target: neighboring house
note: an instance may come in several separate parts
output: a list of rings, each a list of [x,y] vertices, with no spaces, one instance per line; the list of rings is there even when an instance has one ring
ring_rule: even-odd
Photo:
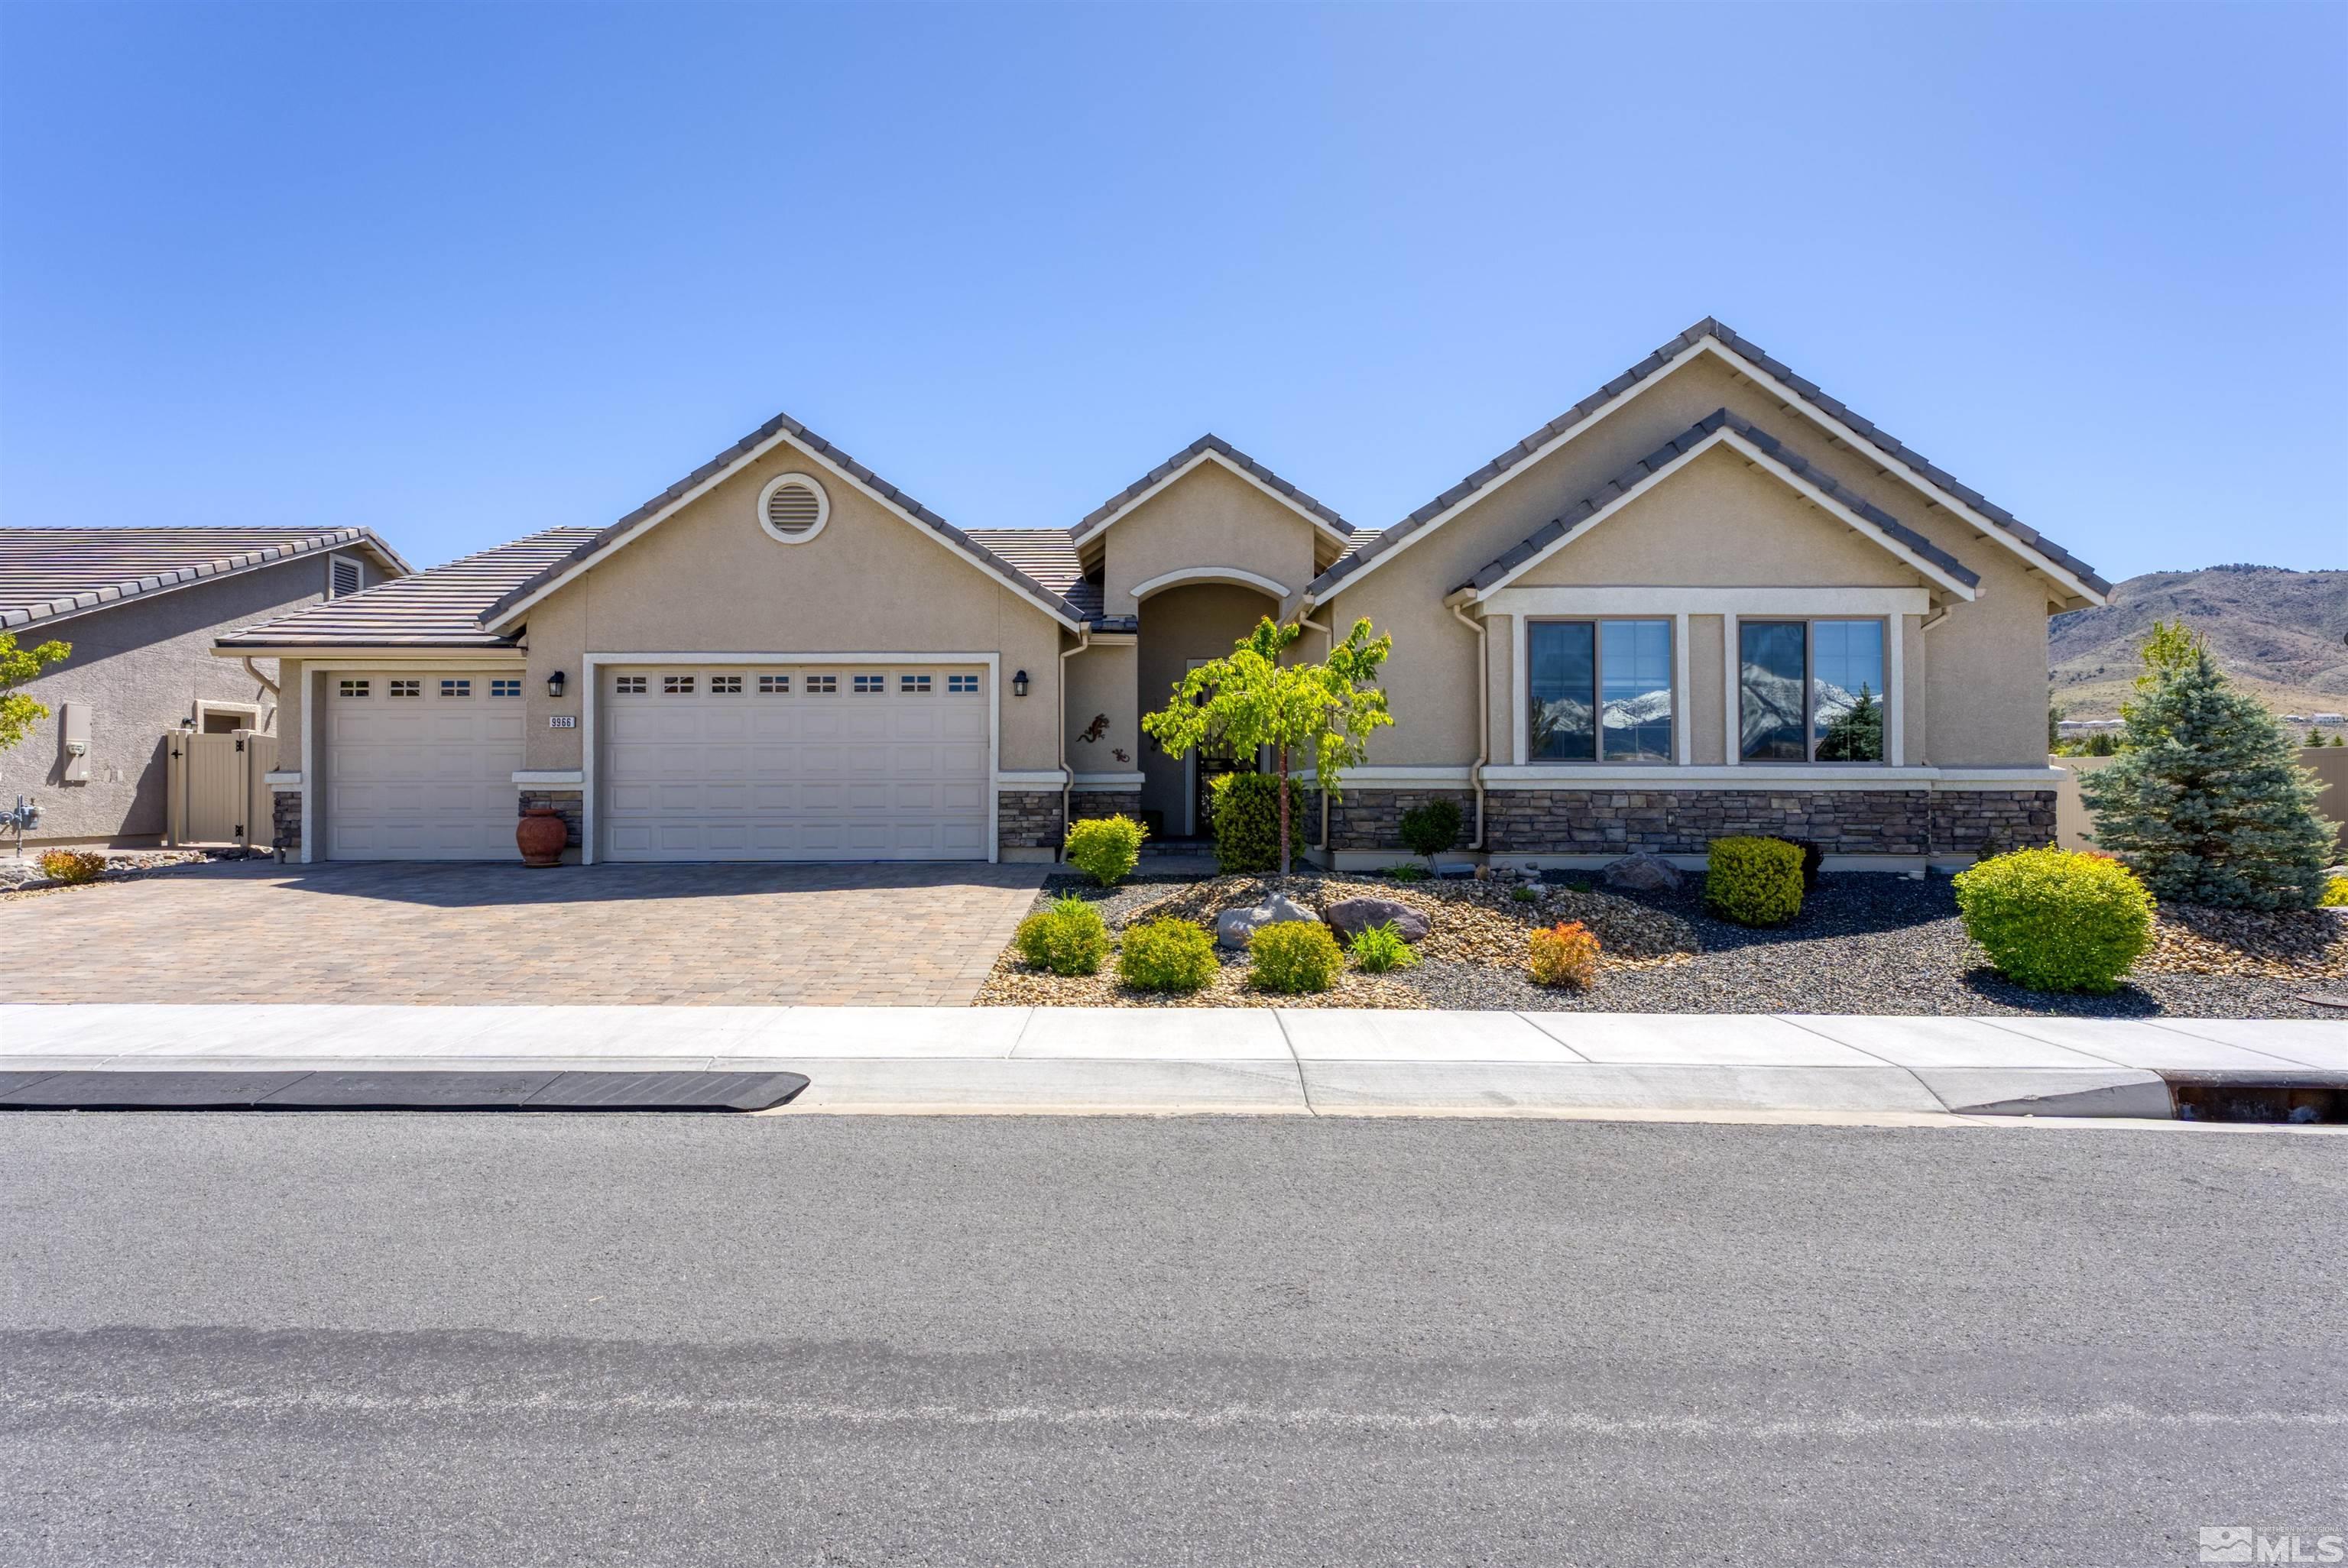
[[[1315,842],[1342,865],[1396,858],[1400,812],[1438,794],[1464,807],[1470,850],[1501,863],[1593,864],[1636,846],[1686,858],[1729,832],[1785,833],[1882,867],[1966,861],[1984,844],[2050,839],[2055,781],[2044,760],[2048,613],[2103,602],[2108,587],[2085,565],[1715,322],[1705,320],[1383,533],[1362,531],[1222,440],[1202,437],[1067,529],[963,532],[788,417],[778,417],[606,529],[560,529],[221,639],[221,651],[286,661],[280,831],[309,857],[508,856],[516,804],[557,804],[587,860],[1049,858],[1069,817],[1138,810],[1171,836],[1200,832],[1205,780],[1234,760],[1162,755],[1138,729],[1189,665],[1223,653],[1263,614],[1303,620],[1306,655],[1358,617],[1395,639],[1385,676],[1396,722],[1312,823]]]
[[[365,528],[0,528],[0,627],[26,649],[55,639],[71,645],[71,656],[21,689],[51,710],[20,745],[0,754],[0,804],[26,794],[42,807],[42,820],[26,842],[139,845],[160,842],[167,825],[165,737],[182,725],[204,732],[273,730],[277,702],[273,661],[224,661],[213,656],[213,642],[223,631],[406,574],[407,563]]]

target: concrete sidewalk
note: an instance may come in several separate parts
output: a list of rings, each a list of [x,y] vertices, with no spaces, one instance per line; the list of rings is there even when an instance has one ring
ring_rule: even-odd
[[[2348,1024],[2331,1021],[1552,1013],[1352,1009],[561,1007],[0,1005],[0,1072],[94,1069],[490,1069],[796,1071],[814,1081],[788,1112],[1135,1112],[1319,1114],[1753,1114],[1901,1119],[1972,1114],[2170,1118],[2174,1111],[2161,1071],[2348,1074]]]

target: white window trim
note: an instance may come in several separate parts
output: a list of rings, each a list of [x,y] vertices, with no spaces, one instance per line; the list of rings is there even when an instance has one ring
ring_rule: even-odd
[[[252,702],[196,699],[192,709],[196,730],[202,733],[207,716],[212,712],[230,712],[250,715],[252,723],[244,727],[265,733],[263,721],[267,711],[263,704]]]
[[[813,475],[794,471],[776,476],[762,487],[757,497],[757,518],[762,531],[778,543],[793,546],[808,543],[822,533],[829,521],[831,506],[828,491]],[[768,517],[768,506],[775,494],[784,487],[795,484],[812,489],[818,499],[817,518],[812,528],[797,536],[782,534],[773,527]]]
[[[326,598],[329,601],[347,595],[339,595],[335,592],[334,587],[335,566],[345,561],[358,569],[361,589],[353,591],[361,591],[366,587],[364,560],[358,557],[338,552],[330,552],[327,557]]]
[[[1254,588],[1276,599],[1284,600],[1291,591],[1284,585],[1266,576],[1240,568],[1229,566],[1197,566],[1179,568],[1134,585],[1128,591],[1137,602],[1167,589],[1200,583],[1218,583]]]
[[[1945,768],[1925,764],[1898,766],[1840,764],[1666,766],[1661,764],[1547,764],[1527,765],[1493,764],[1484,771],[1487,787],[1496,790],[1533,790],[1557,788],[1620,788],[1643,785],[1676,789],[1720,786],[1748,789],[1784,787],[1803,790],[1889,790],[1929,787],[1936,791],[2055,788],[2065,770],[2057,768]],[[1347,786],[1369,784],[1348,772]]]
[[[603,691],[598,670],[616,666],[688,664],[709,668],[895,664],[940,667],[956,665],[984,667],[989,713],[988,756],[989,777],[986,864],[1000,863],[998,794],[1004,777],[1000,769],[1001,708],[1000,652],[619,652],[584,653],[582,677],[586,688],[579,732],[582,749],[582,865],[595,865],[598,844],[597,720]],[[1046,775],[1056,788],[1065,781],[1058,772]],[[309,844],[305,798],[304,845]]]
[[[1512,735],[1515,767],[1560,765],[1530,764],[1528,619],[1670,618],[1673,620],[1674,741],[1677,768],[1694,769],[1687,624],[1694,615],[1721,615],[1724,626],[1725,765],[1815,770],[1816,764],[1746,764],[1738,762],[1738,619],[1881,619],[1887,622],[1886,747],[1889,767],[1904,756],[1903,618],[1931,613],[1931,591],[1921,588],[1695,588],[1535,587],[1506,589],[1482,603],[1484,613],[1510,616]],[[1646,764],[1603,764],[1613,774]]]

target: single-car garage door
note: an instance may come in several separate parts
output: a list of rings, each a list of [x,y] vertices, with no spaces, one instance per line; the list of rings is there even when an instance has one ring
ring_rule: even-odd
[[[522,765],[524,707],[520,672],[420,671],[326,678],[326,857],[332,859],[509,860],[516,857],[517,796],[512,774]]]
[[[600,673],[599,760],[602,852],[613,860],[984,860],[987,856],[990,700],[983,666],[713,666],[613,669]]]

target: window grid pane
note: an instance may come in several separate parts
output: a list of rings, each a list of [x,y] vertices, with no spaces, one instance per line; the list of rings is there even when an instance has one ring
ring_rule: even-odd
[[[713,675],[710,679],[710,690],[713,694],[740,694],[743,690],[742,678],[738,675]]]
[[[762,694],[788,694],[791,688],[791,677],[788,674],[763,674],[758,677],[758,692]]]
[[[490,685],[490,694],[492,698],[519,698],[521,694],[521,681],[518,679],[492,679]]]
[[[615,678],[614,690],[618,694],[645,694],[647,688],[647,677],[639,676],[620,676]]]
[[[1668,763],[1673,760],[1672,627],[1670,621],[1659,620],[1611,620],[1601,623],[1601,736],[1604,761]]]
[[[838,693],[838,676],[829,674],[806,676],[806,692],[811,695],[829,695]]]
[[[853,691],[855,694],[885,694],[886,676],[875,674],[858,674],[853,677]]]
[[[1815,759],[1821,762],[1881,763],[1884,759],[1884,629],[1881,621],[1870,620],[1822,620],[1812,623],[1812,733]]]
[[[439,683],[439,693],[442,698],[467,699],[471,695],[471,682],[468,679],[443,679]]]
[[[1739,624],[1740,756],[1748,761],[1797,762],[1806,761],[1805,727],[1805,691],[1807,677],[1807,623],[1798,621],[1744,621]]]
[[[979,690],[979,677],[974,674],[955,674],[949,676],[948,691],[950,694],[976,694]]]
[[[1530,756],[1537,760],[1595,761],[1593,703],[1596,667],[1595,626],[1592,622],[1540,621],[1528,627],[1528,654],[1530,702],[1529,723]]]

